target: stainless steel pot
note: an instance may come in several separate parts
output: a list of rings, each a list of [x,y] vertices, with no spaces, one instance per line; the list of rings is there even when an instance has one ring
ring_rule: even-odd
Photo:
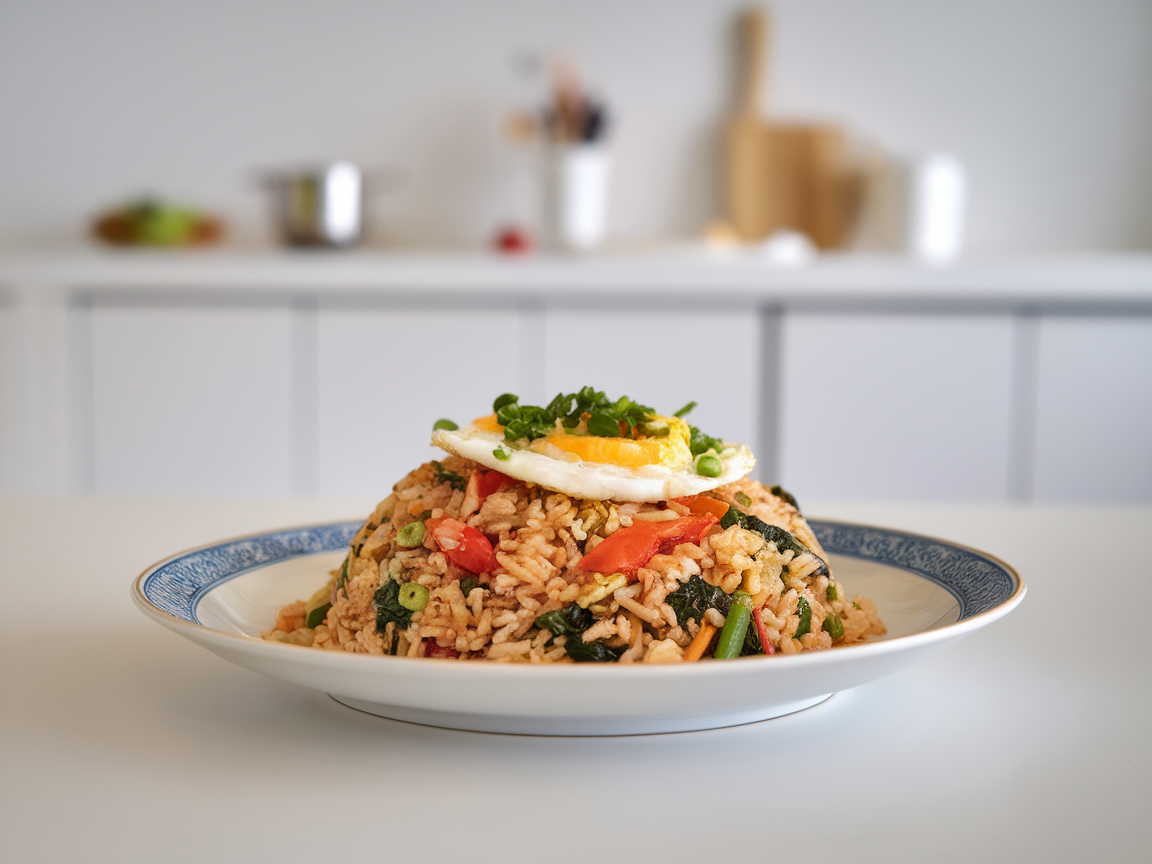
[[[308,170],[275,174],[269,178],[273,199],[274,213],[283,242],[291,246],[346,247],[356,244],[362,236],[363,224],[364,175],[359,167],[347,161],[339,161]]]

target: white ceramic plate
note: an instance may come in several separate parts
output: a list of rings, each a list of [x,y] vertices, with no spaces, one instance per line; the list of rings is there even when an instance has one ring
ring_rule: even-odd
[[[231,661],[262,674],[327,693],[344,704],[389,718],[449,728],[508,733],[563,735],[639,734],[706,729],[770,719],[817,704],[836,691],[860,685],[925,658],[1010,612],[1023,598],[1026,586],[1013,568],[989,555],[948,542],[892,530],[842,523],[811,521],[840,583],[849,594],[872,597],[890,631],[883,639],[827,651],[679,665],[513,664],[354,655],[261,641],[259,632],[270,627],[282,605],[312,595],[339,563],[360,521],[283,530],[224,541],[174,555],[146,570],[133,584],[133,600],[152,619]]]

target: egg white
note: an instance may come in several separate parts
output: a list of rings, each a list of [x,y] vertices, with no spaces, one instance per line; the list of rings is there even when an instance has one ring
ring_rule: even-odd
[[[701,493],[735,481],[747,475],[755,464],[755,457],[745,445],[725,443],[725,448],[720,455],[723,471],[718,478],[705,477],[696,473],[693,461],[677,469],[659,465],[650,465],[634,468],[579,460],[571,461],[528,450],[515,449],[506,443],[501,433],[469,426],[458,430],[435,430],[431,439],[434,445],[519,480],[582,499],[655,502]],[[498,449],[508,455],[507,461],[497,458],[493,453]]]

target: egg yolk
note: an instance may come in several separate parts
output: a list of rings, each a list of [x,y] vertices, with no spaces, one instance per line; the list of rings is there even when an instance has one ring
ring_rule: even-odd
[[[498,433],[502,432],[503,428],[497,421],[495,413],[474,419],[472,426],[485,432],[494,432]]]
[[[636,439],[624,438],[610,438],[591,435],[575,435],[557,430],[540,440],[546,445],[550,445],[583,461],[634,468],[650,465],[679,466],[691,460],[688,426],[682,419],[673,417],[662,418],[668,425],[670,430],[667,436]],[[494,414],[476,419],[473,425],[478,429],[489,432],[501,432],[503,428]]]

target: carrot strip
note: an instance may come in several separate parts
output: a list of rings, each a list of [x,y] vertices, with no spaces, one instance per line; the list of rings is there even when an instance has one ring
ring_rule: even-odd
[[[699,660],[710,643],[713,636],[718,629],[709,622],[705,620],[701,624],[697,633],[683,655],[684,662],[694,662]]]
[[[700,494],[702,495],[689,496],[673,499],[678,503],[686,507],[695,515],[711,515],[721,520],[727,512],[729,506],[722,501]]]

